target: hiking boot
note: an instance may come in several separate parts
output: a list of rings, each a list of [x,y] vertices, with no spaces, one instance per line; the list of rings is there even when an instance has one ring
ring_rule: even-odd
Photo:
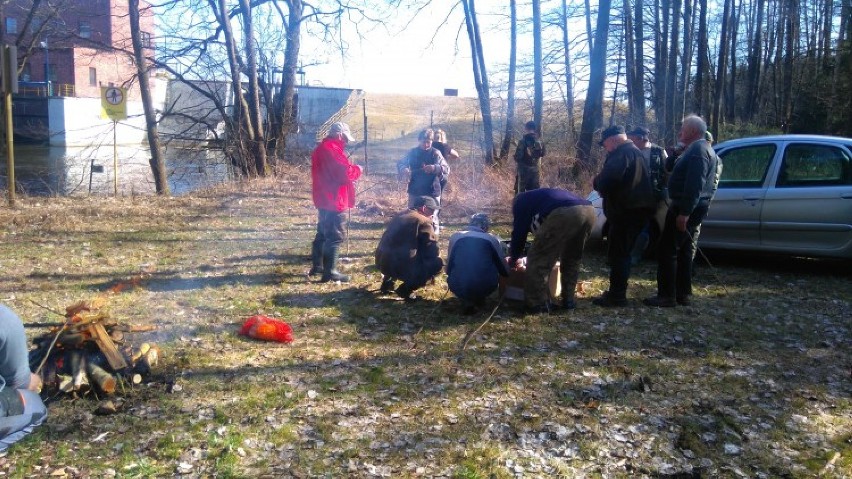
[[[323,274],[320,280],[323,283],[331,281],[344,283],[348,283],[350,280],[349,276],[339,272],[336,268],[339,256],[338,249],[337,247],[331,247],[323,251]]]
[[[645,305],[650,307],[671,308],[676,306],[677,304],[673,298],[667,297],[657,296],[647,298],[642,301]]]
[[[568,310],[572,310],[576,308],[576,302],[574,298],[569,298],[571,299],[563,299],[562,303],[561,305],[562,309]]]
[[[308,271],[308,276],[312,276],[321,275],[323,272],[323,265],[322,245],[314,243],[312,246],[311,261],[312,259],[312,266],[309,272]]]
[[[409,286],[403,283],[398,287],[396,288],[395,293],[407,303],[411,303],[417,300],[417,296],[413,294],[413,290]]]
[[[603,293],[600,297],[592,299],[592,304],[603,307],[624,307],[628,305],[628,302],[626,298],[616,298],[610,295],[608,291]]]
[[[685,306],[690,306],[691,304],[691,300],[689,296],[680,296],[676,298],[676,302],[678,305]]]
[[[350,281],[350,277],[335,270],[328,273],[324,273],[320,280],[321,283],[331,282],[332,281],[336,282],[347,283]]]
[[[395,287],[395,283],[394,279],[389,277],[385,277],[382,281],[379,291],[382,294],[389,294],[394,292]]]

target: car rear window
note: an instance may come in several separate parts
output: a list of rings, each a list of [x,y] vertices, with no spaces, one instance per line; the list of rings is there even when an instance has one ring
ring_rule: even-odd
[[[768,170],[776,151],[776,145],[771,143],[733,148],[727,149],[719,153],[723,163],[722,175],[719,184],[719,188],[730,188],[759,187],[763,185]]]
[[[776,183],[776,187],[840,186],[852,184],[852,162],[848,153],[842,148],[829,145],[803,144],[790,144],[785,150],[780,172]]]

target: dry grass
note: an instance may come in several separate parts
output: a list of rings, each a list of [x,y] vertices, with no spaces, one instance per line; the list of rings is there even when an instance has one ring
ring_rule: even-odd
[[[160,341],[167,359],[156,381],[127,391],[117,416],[95,416],[93,399],[52,401],[49,421],[36,434],[0,456],[0,472],[10,476],[161,477],[182,473],[193,477],[418,477],[831,477],[852,476],[851,326],[849,264],[714,254],[717,270],[700,269],[695,306],[668,310],[646,309],[634,299],[630,307],[602,311],[583,298],[575,312],[524,317],[509,304],[475,337],[463,358],[457,356],[460,339],[484,318],[461,316],[455,298],[444,300],[445,279],[425,289],[422,303],[410,305],[376,294],[380,277],[372,267],[372,253],[387,217],[405,204],[403,186],[390,177],[370,175],[359,184],[361,207],[353,211],[345,270],[354,276],[351,285],[317,284],[305,278],[315,217],[304,178],[294,175],[178,198],[22,199],[19,209],[0,208],[0,298],[31,323],[57,320],[37,303],[57,310],[137,274],[146,275],[141,287],[110,297],[111,315],[129,322],[158,325],[158,331],[135,339]],[[442,216],[450,233],[474,210],[491,211],[499,234],[508,236],[511,171],[472,172],[459,167]],[[235,336],[241,320],[257,312],[279,317],[293,324],[297,341],[289,346],[256,342]],[[585,299],[606,288],[606,267],[599,248],[589,247],[582,272]],[[652,293],[654,264],[641,264],[631,280],[631,297],[640,298]]]

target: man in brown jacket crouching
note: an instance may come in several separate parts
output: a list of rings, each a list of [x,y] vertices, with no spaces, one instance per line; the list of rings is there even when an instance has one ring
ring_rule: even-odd
[[[415,301],[413,291],[425,285],[429,280],[440,272],[444,264],[440,257],[436,238],[432,224],[432,215],[438,208],[436,200],[428,195],[414,198],[411,209],[397,215],[389,222],[376,250],[375,263],[383,275],[383,279],[380,291],[387,294],[394,290],[395,280],[400,279],[403,283],[395,289],[396,294],[408,302]]]

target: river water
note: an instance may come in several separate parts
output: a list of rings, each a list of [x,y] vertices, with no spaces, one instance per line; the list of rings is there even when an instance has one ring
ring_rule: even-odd
[[[30,145],[15,145],[15,174],[18,193],[33,196],[113,195],[117,183],[118,195],[151,194],[155,192],[154,182],[149,163],[150,151],[146,146],[118,146],[115,153],[112,144],[89,147],[54,147]],[[233,177],[233,172],[222,150],[180,146],[172,144],[163,148],[166,159],[167,177],[172,194],[178,195],[230,181]],[[0,188],[6,192],[8,181],[5,148],[0,157]]]

